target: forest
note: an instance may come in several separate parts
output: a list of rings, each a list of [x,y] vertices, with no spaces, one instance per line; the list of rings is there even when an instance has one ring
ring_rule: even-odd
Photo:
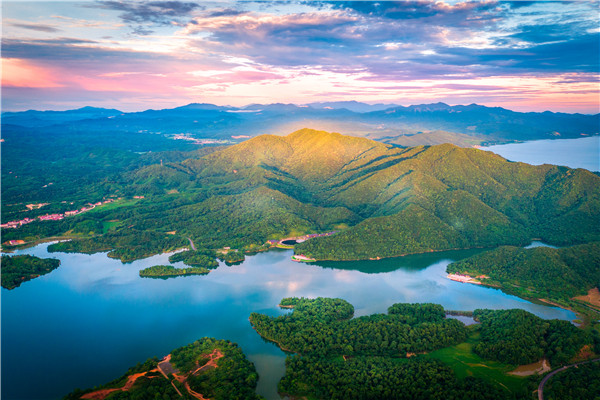
[[[475,310],[474,316],[480,323],[481,340],[474,348],[474,352],[484,358],[503,362],[508,364],[521,365],[532,363],[545,357],[553,368],[566,364],[586,345],[591,347],[595,353],[600,354],[600,333],[596,330],[584,330],[576,327],[568,321],[556,320],[545,320],[523,310],[511,309],[513,310]]]
[[[199,267],[177,268],[171,265],[156,265],[140,270],[139,273],[139,277],[172,277],[190,275],[203,275],[207,274],[211,271],[204,267]]]
[[[568,369],[559,373],[551,378],[546,385],[544,391],[544,398],[550,400],[597,400],[600,396],[600,362],[592,362]]]
[[[385,399],[411,400],[415,399],[458,400],[507,400],[511,398],[507,393],[477,378],[457,379],[452,370],[441,362],[416,358],[401,361],[383,357],[353,357],[346,360],[326,359],[307,356],[294,356],[286,358],[286,374],[280,382],[278,388],[279,392],[299,397],[304,396],[317,399]]]
[[[216,400],[243,400],[262,399],[255,392],[258,379],[258,375],[254,366],[245,356],[240,347],[235,343],[225,340],[218,340],[211,338],[203,338],[193,343],[172,351],[172,364],[185,373],[206,362],[208,354],[216,350],[222,351],[223,357],[217,360],[217,367],[209,369],[202,373],[190,376],[188,380],[191,387],[208,398]]]
[[[31,280],[48,273],[59,267],[60,261],[52,258],[44,259],[29,255],[16,255],[14,256],[2,255],[0,265],[1,286],[10,290],[20,286],[24,282]]]
[[[351,319],[353,312],[353,306],[341,299],[318,298],[314,299],[299,298],[293,300],[293,310],[291,314],[277,317],[271,317],[253,312],[250,317],[251,324],[262,337],[276,343],[283,349],[296,353],[320,357],[368,355],[375,356],[407,357],[408,353],[427,352],[463,341],[467,335],[465,327],[459,320],[445,318],[442,306],[426,304],[427,305],[414,304],[390,307],[387,314],[376,314]],[[282,305],[291,306],[290,300],[284,299]]]
[[[447,272],[477,276],[484,275],[489,277],[481,280],[483,284],[498,286],[510,293],[529,298],[542,298],[571,307],[576,306],[570,298],[585,294],[590,289],[600,286],[600,242],[592,242],[587,244],[559,248],[539,247],[528,249],[506,246],[475,255],[463,260],[450,264],[447,268]],[[577,312],[586,313],[590,312],[589,308],[578,307]]]
[[[384,398],[407,399],[528,399],[537,378],[512,378],[510,389],[496,378],[518,366],[548,358],[553,368],[567,364],[580,355],[582,349],[592,350],[585,357],[593,357],[600,352],[600,335],[597,331],[579,329],[567,321],[542,319],[523,310],[476,310],[471,314],[480,323],[466,327],[459,321],[447,318],[442,306],[435,304],[395,304],[389,307],[387,314],[375,314],[363,317],[353,318],[354,310],[351,304],[341,299],[321,298],[310,299],[293,297],[281,299],[280,306],[294,310],[288,315],[274,317],[253,313],[249,320],[262,337],[278,344],[280,348],[293,354],[286,359],[286,373],[278,385],[279,392],[287,395],[320,399],[379,399]],[[460,367],[447,357],[429,356],[430,352],[456,345],[468,339],[474,343],[473,352],[481,357],[478,363],[461,365],[461,378],[455,369]],[[474,369],[483,367],[498,369],[494,374],[474,375]]]
[[[218,267],[218,263],[215,258],[216,254],[214,251],[206,249],[198,249],[196,250],[190,250],[179,252],[174,254],[169,257],[169,262],[173,263],[182,261],[186,265],[196,267],[202,267],[206,269],[212,269]]]

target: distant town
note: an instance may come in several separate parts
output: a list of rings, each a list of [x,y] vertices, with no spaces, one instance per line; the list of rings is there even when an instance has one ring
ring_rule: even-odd
[[[175,140],[184,140],[189,141],[195,144],[200,144],[204,145],[209,144],[231,144],[238,143],[230,140],[217,139],[197,138],[190,136],[192,134],[184,133],[180,133],[171,137]],[[246,136],[239,136],[239,138],[244,137],[248,137]]]

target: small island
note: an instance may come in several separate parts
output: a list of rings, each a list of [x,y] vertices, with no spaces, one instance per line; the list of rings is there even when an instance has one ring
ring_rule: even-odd
[[[204,275],[209,273],[210,271],[208,268],[200,267],[176,268],[170,265],[156,265],[144,269],[139,271],[139,277],[164,278],[175,277],[179,276],[190,275]]]
[[[2,256],[0,269],[1,277],[1,286],[10,290],[20,286],[24,282],[31,280],[55,270],[60,265],[60,261],[56,259],[44,259],[29,255],[18,255],[16,256]]]

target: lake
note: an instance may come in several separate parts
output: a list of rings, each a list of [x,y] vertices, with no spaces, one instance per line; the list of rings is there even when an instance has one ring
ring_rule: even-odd
[[[284,373],[285,354],[273,344],[265,341],[251,328],[248,318],[252,311],[277,315],[287,312],[276,307],[281,298],[291,296],[344,298],[355,306],[357,316],[386,311],[395,302],[432,302],[442,304],[447,310],[473,310],[477,308],[522,308],[545,318],[575,319],[571,311],[531,303],[495,289],[452,281],[446,278],[445,267],[451,262],[482,251],[474,250],[431,253],[374,261],[352,262],[328,262],[305,264],[291,261],[292,250],[276,249],[248,257],[242,264],[229,267],[223,264],[206,276],[189,276],[163,280],[138,277],[138,271],[152,265],[168,263],[168,253],[127,264],[107,257],[105,253],[90,255],[47,252],[47,243],[15,253],[60,258],[61,266],[49,274],[28,282],[11,291],[2,288],[1,316],[2,328],[2,399],[57,399],[78,387],[85,388],[105,383],[122,375],[129,367],[150,357],[167,355],[171,350],[205,336],[236,341],[256,367],[260,376],[258,392],[268,399],[279,399],[275,386]]]
[[[572,139],[542,140],[483,147],[480,149],[491,151],[511,161],[520,161],[535,165],[540,165],[546,163],[550,163],[558,165],[567,166],[571,168],[583,168],[592,171],[600,171],[600,136],[593,136],[584,138]]]

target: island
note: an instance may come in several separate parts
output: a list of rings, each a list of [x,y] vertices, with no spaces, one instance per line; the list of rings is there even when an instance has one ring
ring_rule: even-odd
[[[96,400],[141,399],[176,399],[247,400],[262,399],[255,393],[258,377],[254,365],[248,360],[237,344],[229,341],[205,337],[183,347],[178,348],[162,358],[152,358],[128,370],[123,376],[103,385],[90,389],[77,389],[65,396],[64,400],[92,399]]]
[[[209,273],[211,271],[209,269],[202,267],[176,268],[171,265],[156,265],[140,270],[139,273],[139,277],[161,278],[165,278],[181,276],[188,275],[204,275]]]
[[[59,267],[60,263],[59,259],[48,258],[44,259],[29,255],[19,255],[13,256],[3,255],[1,258],[0,268],[1,282],[1,286],[10,290],[18,287],[24,282],[31,280],[48,273]]]
[[[250,323],[264,339],[274,342],[283,350],[292,354],[286,358],[286,372],[278,386],[279,392],[294,398],[331,399],[393,398],[398,399],[430,398],[431,393],[443,393],[445,399],[529,399],[532,389],[546,369],[522,371],[525,364],[537,362],[554,368],[574,360],[590,359],[600,352],[600,334],[596,331],[579,329],[566,321],[547,321],[522,310],[476,310],[471,314],[479,323],[467,326],[455,319],[449,318],[442,306],[435,304],[395,304],[389,307],[387,314],[377,314],[352,318],[355,308],[345,300],[324,298],[283,298],[280,303],[281,307],[293,309],[291,313],[276,317],[255,313],[250,314]]]

